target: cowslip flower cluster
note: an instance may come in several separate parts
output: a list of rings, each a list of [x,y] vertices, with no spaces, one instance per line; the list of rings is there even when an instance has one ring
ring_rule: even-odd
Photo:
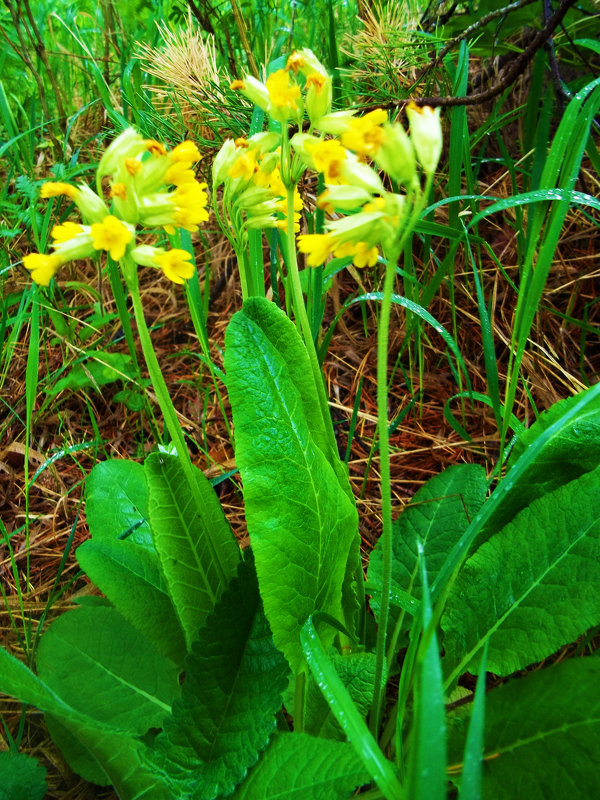
[[[407,109],[410,127],[410,136],[399,123],[390,122],[386,111],[380,108],[361,115],[351,111],[332,112],[332,81],[326,70],[309,49],[291,53],[284,69],[274,72],[262,83],[251,76],[233,82],[232,87],[284,126],[292,122],[300,127],[306,110],[310,124],[308,133],[298,132],[290,141],[292,155],[278,164],[283,186],[295,185],[306,168],[321,173],[326,187],[316,203],[330,215],[324,234],[303,234],[298,237],[298,249],[307,255],[307,266],[321,266],[330,255],[351,257],[356,267],[375,266],[381,247],[388,249],[401,235],[403,221],[410,212],[410,202],[420,190],[419,167],[428,179],[433,175],[441,155],[442,137],[439,110],[410,104]],[[226,142],[215,163],[215,184],[225,183],[225,194],[236,199],[238,206],[244,205],[246,226],[261,228],[273,226],[278,222],[264,194],[256,186],[266,187],[264,164],[272,165],[275,152],[285,155],[286,129],[282,137],[272,133],[252,137],[243,153],[233,141]],[[405,195],[385,190],[377,170],[382,170],[405,191]],[[266,157],[262,149],[266,140],[268,136],[270,152]],[[294,210],[299,212],[301,204],[299,198]],[[235,229],[238,219],[229,223]]]
[[[326,139],[309,134],[297,133],[290,142],[307,166],[322,173],[326,187],[317,200],[317,205],[331,215],[342,213],[348,216],[329,218],[324,234],[305,234],[298,237],[298,250],[307,255],[307,266],[321,266],[331,254],[336,257],[350,256],[356,267],[376,266],[380,245],[386,250],[392,247],[401,234],[403,221],[411,210],[407,200],[420,192],[419,163],[425,175],[431,178],[441,155],[442,139],[439,111],[410,104],[407,110],[410,126],[410,137],[399,123],[390,123],[386,112],[379,108],[359,117],[350,112],[336,112],[322,117],[319,122],[321,131],[339,137]],[[370,160],[405,189],[405,195],[386,190],[375,168],[369,164]]]
[[[287,192],[281,176],[280,161],[280,135],[273,133],[260,133],[245,139],[227,140],[217,155],[213,165],[213,192],[223,185],[222,210],[228,224],[226,233],[236,239],[239,247],[243,247],[246,229],[280,228],[284,230],[287,226]],[[296,188],[294,195],[294,228],[299,231],[300,213],[303,207],[301,198]]]
[[[181,283],[192,277],[194,270],[191,253],[181,249],[169,249],[136,243],[137,228],[162,228],[168,233],[174,233],[177,227],[196,232],[200,223],[208,219],[206,184],[198,182],[192,167],[201,157],[195,143],[186,141],[169,151],[159,142],[144,138],[130,127],[114,140],[104,153],[97,170],[96,192],[84,184],[77,185],[59,182],[48,182],[42,186],[40,197],[47,198],[66,196],[77,206],[83,223],[65,222],[51,229],[52,253],[32,253],[24,257],[23,262],[37,284],[48,285],[60,266],[75,259],[88,257],[105,250],[117,262],[126,256],[136,264],[160,269],[172,282]],[[103,179],[108,179],[108,200],[103,199]]]

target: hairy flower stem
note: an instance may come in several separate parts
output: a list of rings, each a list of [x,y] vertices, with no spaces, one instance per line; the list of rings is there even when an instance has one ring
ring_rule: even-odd
[[[377,738],[380,725],[385,685],[383,678],[386,645],[387,623],[389,612],[389,588],[391,581],[392,543],[392,528],[390,466],[389,453],[387,370],[389,329],[392,295],[400,249],[396,248],[387,257],[383,294],[378,327],[377,394],[378,418],[378,429],[380,457],[381,493],[383,529],[381,536],[383,556],[382,591],[377,638],[373,704],[370,717],[370,726],[373,736]]]
[[[179,461],[187,480],[197,513],[201,516],[204,507],[198,486],[198,470],[192,463],[179,420],[168,391],[151,339],[144,315],[137,276],[137,266],[132,262],[128,263],[127,255],[122,262],[123,269],[131,295],[135,318],[139,337],[148,372],[168,431],[176,450]],[[214,549],[212,541],[207,537],[208,544],[212,551],[212,558],[218,570],[221,584],[225,587],[228,580],[220,560],[219,555]]]
[[[288,279],[291,285],[294,314],[306,347],[318,394],[319,403],[326,430],[329,437],[333,454],[337,454],[337,449],[322,372],[319,364],[315,346],[302,292],[298,268],[294,224],[294,200],[295,186],[287,186],[287,207]]]
[[[378,325],[377,380],[378,430],[380,456],[381,496],[383,526],[381,535],[382,559],[382,583],[376,647],[376,658],[373,699],[369,719],[371,733],[377,738],[381,722],[385,690],[384,671],[389,613],[393,552],[389,436],[388,425],[388,380],[387,376],[390,316],[393,290],[398,260],[405,244],[415,227],[431,190],[433,175],[427,175],[424,192],[416,182],[408,195],[413,201],[410,215],[404,224],[402,232],[398,239],[386,254],[386,268],[383,295]]]

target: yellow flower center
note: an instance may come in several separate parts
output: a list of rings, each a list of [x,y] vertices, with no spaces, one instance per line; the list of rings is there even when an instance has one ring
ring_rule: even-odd
[[[145,140],[144,144],[147,150],[154,156],[167,156],[167,151],[163,144],[155,140]]]
[[[124,162],[126,170],[132,177],[136,175],[142,168],[141,162],[134,158],[125,158]]]
[[[245,89],[245,82],[242,80],[237,79],[232,81],[230,85],[230,89],[234,91],[243,90]]]
[[[291,54],[288,58],[286,65],[286,70],[293,71],[296,75],[305,65],[305,58],[303,54],[296,51]]]

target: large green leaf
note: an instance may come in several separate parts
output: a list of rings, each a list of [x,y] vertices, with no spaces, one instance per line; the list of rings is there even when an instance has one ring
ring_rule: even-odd
[[[162,656],[149,641],[114,609],[109,607],[89,607],[67,612],[55,620],[41,638],[37,661],[38,672],[42,681],[68,704],[82,713],[121,732],[141,735],[153,727],[161,727],[163,719],[170,713],[172,703],[179,691],[178,672],[174,664]],[[53,708],[47,708],[51,713],[55,713]]]
[[[288,371],[289,377],[299,394],[302,409],[311,437],[316,445],[322,452],[335,473],[341,488],[354,507],[354,497],[348,478],[347,466],[340,458],[332,426],[329,417],[325,420],[321,411],[314,375],[305,346],[298,333],[296,327],[285,314],[273,303],[259,297],[253,297],[244,302],[243,311],[244,315],[254,322],[282,359]],[[354,631],[356,615],[359,609],[356,590],[356,579],[362,580],[360,544],[360,540],[357,535],[352,545],[346,567],[346,575],[342,587],[342,602],[347,628]]]
[[[186,652],[186,643],[180,623],[161,572],[156,552],[126,540],[96,539],[84,542],[77,550],[78,563],[94,583],[106,595],[121,614],[157,646],[158,650],[179,665],[183,664]]]
[[[287,315],[282,312],[275,304],[262,298],[252,298],[244,302],[243,313],[254,322],[284,361],[288,368],[290,378],[299,394],[305,418],[315,444],[319,447],[336,473],[341,487],[352,501],[353,499],[346,466],[340,459],[331,430],[328,430],[319,406],[317,388],[305,346]]]
[[[244,563],[201,630],[185,665],[185,677],[181,699],[174,704],[173,715],[165,724],[165,735],[160,738],[164,770],[176,780],[181,779],[194,800],[211,800],[218,795],[231,793],[266,747],[276,725],[275,715],[281,708],[282,694],[287,684],[288,667],[283,655],[276,650],[261,605],[253,563]]]
[[[258,763],[234,794],[231,800],[312,800],[345,800],[351,796],[355,788],[369,781],[369,777],[350,744],[314,738],[306,734],[292,733],[276,735]]]
[[[574,640],[585,630],[600,621],[600,467],[536,500],[480,548],[467,560],[450,592],[441,622],[444,632],[445,670],[453,678],[466,671],[478,672],[483,644],[489,639],[488,669],[497,674],[506,675],[549,656],[564,644]]]
[[[102,786],[112,785],[121,800],[183,800],[173,794],[167,782],[152,767],[152,753],[150,747],[138,739],[123,733],[102,729],[89,725],[76,725],[47,715],[46,719],[51,736],[60,749],[67,762],[75,772],[87,780]]]
[[[148,492],[143,465],[125,460],[109,460],[98,464],[91,470],[86,483],[86,518],[91,535],[95,540],[104,539],[126,538],[139,544],[153,547],[151,534],[147,518]]]
[[[572,659],[509,682],[490,692],[486,695],[485,740],[482,796],[488,800],[547,800],[551,798],[594,798],[600,796],[600,691],[600,658],[591,657]],[[469,718],[461,715],[453,720],[450,728],[449,747],[450,763],[460,765]]]
[[[62,717],[80,719],[82,715],[59,696],[24,664],[18,660],[5,649],[0,646],[0,691],[17,699],[24,703],[35,706],[44,711],[51,712]]]
[[[203,500],[202,508],[196,508],[183,470],[177,456],[159,452],[150,455],[144,463],[149,492],[148,508],[153,540],[169,590],[189,647],[226,586],[235,573],[241,555],[213,488],[202,472],[197,470],[198,489]]]
[[[356,509],[341,485],[336,472],[312,436],[299,392],[292,377],[292,369],[254,321],[242,311],[234,315],[227,329],[225,362],[236,437],[236,460],[243,480],[246,515],[265,611],[277,646],[286,656],[295,673],[304,661],[299,639],[300,628],[314,611],[324,611],[342,620],[342,593],[348,559],[354,558],[358,538]],[[327,629],[328,645],[333,641],[333,629]]]
[[[35,759],[23,754],[14,754],[10,752],[0,752],[0,800],[43,800],[46,794],[47,786],[45,778],[45,770]]]
[[[75,736],[80,745],[77,751],[79,759],[87,752],[89,756],[88,765],[93,758],[97,759],[95,777],[106,776],[106,783],[112,783],[122,800],[173,800],[173,796],[163,789],[160,778],[146,769],[141,753],[143,748],[141,742],[114,730],[109,723],[100,723],[70,705],[22,663],[9,654],[5,649],[0,647],[0,690],[44,711],[57,716],[71,734],[71,739]],[[63,670],[69,670],[69,653],[63,663]],[[109,705],[105,710],[105,716],[112,717],[113,708]],[[83,680],[77,673],[73,673],[72,681]],[[87,695],[97,703],[97,698]]]
[[[418,491],[393,524],[392,592],[399,594],[406,593],[418,599],[422,598],[422,585],[419,568],[418,548],[422,546],[431,583],[435,580],[451,549],[460,538],[483,503],[487,493],[487,484],[485,472],[481,466],[472,464],[454,465],[430,479]],[[374,591],[370,604],[377,615],[379,608],[379,595],[376,589],[381,585],[383,566],[381,539],[369,556],[368,579]],[[393,605],[391,609],[390,631],[397,625],[406,633],[410,630],[411,618]],[[402,645],[405,640],[399,640],[398,645]]]
[[[486,527],[486,531],[480,541],[497,531],[513,518],[515,514],[536,499],[594,469],[600,464],[600,395],[590,389],[555,404],[541,414],[535,422],[517,438],[509,459],[506,481],[511,481],[510,470],[519,459],[529,459],[527,467],[510,492],[506,493]],[[591,402],[573,419],[569,418],[557,427],[555,432],[535,458],[529,458],[530,447],[550,426],[561,421],[576,404],[587,395],[591,396]]]

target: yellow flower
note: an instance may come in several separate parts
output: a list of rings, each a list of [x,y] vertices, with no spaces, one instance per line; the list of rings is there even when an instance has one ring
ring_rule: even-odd
[[[125,158],[124,161],[125,168],[129,175],[133,177],[142,169],[142,163],[138,159],[134,158]]]
[[[298,110],[296,99],[300,97],[300,87],[290,82],[290,78],[287,70],[277,70],[268,77],[266,81],[266,86],[272,106],[279,109],[284,109],[288,108],[294,111]]]
[[[348,127],[341,137],[343,145],[354,152],[361,158],[374,155],[385,140],[385,134],[381,125],[387,121],[387,113],[381,109],[377,109],[360,117],[354,117],[348,121]]]
[[[46,199],[59,196],[66,196],[73,200],[78,196],[79,192],[78,188],[67,183],[61,182],[47,182],[42,185],[40,192],[40,196],[42,199]]]
[[[83,233],[84,229],[81,225],[68,221],[67,221],[60,225],[54,226],[51,232],[51,236],[55,244],[65,242],[70,240],[78,234]]]
[[[295,51],[288,57],[286,65],[286,70],[293,71],[296,75],[305,65],[306,61],[304,55],[301,51]]]
[[[178,186],[182,185],[182,184],[194,182],[196,178],[193,170],[189,168],[189,162],[179,161],[175,161],[167,170],[165,176],[165,182]]]
[[[31,273],[32,279],[39,285],[48,286],[52,278],[62,263],[56,255],[48,255],[36,253],[31,254],[27,255],[23,258],[24,265]]]
[[[118,198],[125,201],[127,194],[127,188],[125,184],[121,182],[118,182],[111,185],[109,193],[111,198]]]
[[[353,255],[353,264],[358,268],[372,267],[377,264],[378,256],[378,248],[375,246],[369,246],[366,242],[360,241],[352,244],[347,253]],[[336,256],[339,254],[336,250]]]
[[[314,267],[320,266],[324,263],[334,247],[334,242],[330,234],[305,234],[298,237],[298,245],[300,252],[307,254],[307,266]]]
[[[185,184],[177,188],[170,197],[171,202],[175,203],[174,224],[178,227],[180,227],[192,232],[197,230],[200,223],[208,220],[209,215],[206,209],[208,199],[206,191],[207,183],[202,183],[194,182],[189,184]]]
[[[190,164],[201,160],[201,155],[195,143],[189,140],[185,140],[185,141],[176,146],[169,154],[170,160],[174,162],[187,162]]]
[[[343,174],[343,166],[346,159],[346,152],[338,140],[334,139],[314,143],[309,141],[306,146],[309,153],[312,158],[316,170],[323,173],[326,183],[333,184],[343,184],[347,182]]]
[[[175,283],[182,284],[193,276],[194,272],[194,265],[189,261],[192,257],[188,251],[181,249],[174,249],[161,253],[157,253],[154,258],[159,267],[170,280]]]
[[[150,152],[154,156],[167,156],[167,151],[163,144],[155,140],[145,140],[144,143],[146,150]]]
[[[242,80],[237,79],[232,81],[230,85],[230,89],[234,91],[243,90],[245,89],[245,82]]]
[[[228,171],[229,178],[242,178],[247,181],[251,179],[258,168],[257,163],[257,151],[254,149],[246,149],[240,148],[240,153]]]
[[[108,251],[113,259],[117,261],[123,257],[127,246],[133,239],[133,234],[126,225],[117,218],[111,215],[107,215],[102,222],[91,225],[91,235],[94,248]]]
[[[307,88],[313,87],[316,91],[317,94],[320,94],[327,83],[327,77],[317,72],[314,72],[307,76],[306,80],[306,84]]]

